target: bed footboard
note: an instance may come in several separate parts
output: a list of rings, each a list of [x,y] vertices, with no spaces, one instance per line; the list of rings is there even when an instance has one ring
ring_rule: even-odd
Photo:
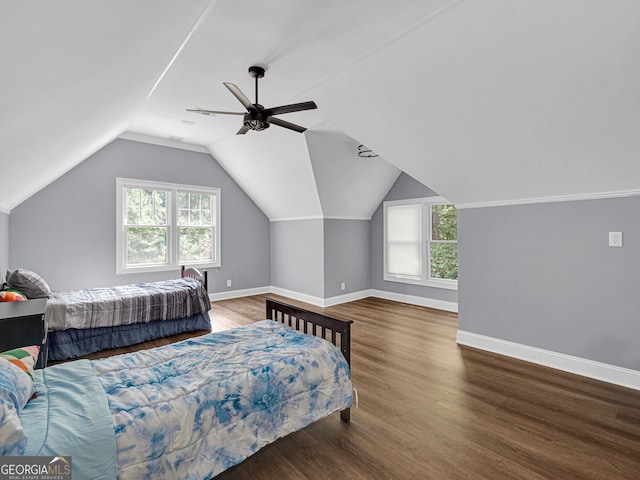
[[[272,320],[285,324],[301,332],[319,337],[329,341],[341,350],[350,367],[351,347],[351,328],[352,320],[340,320],[302,308],[283,303],[270,298],[266,298],[266,318]],[[348,408],[340,412],[341,419],[347,423],[350,419],[350,410]]]

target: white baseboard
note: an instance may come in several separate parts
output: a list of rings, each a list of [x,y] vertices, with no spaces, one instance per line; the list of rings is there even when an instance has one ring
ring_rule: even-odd
[[[625,368],[546,350],[464,331],[458,330],[456,340],[458,344],[472,347],[508,356],[575,374],[637,390],[640,390],[640,371]]]
[[[458,311],[458,306],[457,302],[453,302],[445,301],[412,295],[402,294],[380,290],[372,289],[369,296],[405,303],[457,313]]]
[[[209,296],[210,300],[214,302],[217,301],[256,295],[271,293],[271,286],[264,286],[266,287],[261,287],[223,292],[210,293]]]
[[[404,294],[399,294],[380,290],[370,289],[363,290],[333,297],[323,298],[295,291],[273,286],[267,286],[248,289],[213,293],[209,295],[212,301],[217,301],[255,295],[272,293],[284,296],[320,307],[328,307],[369,297],[374,297],[415,305],[452,312],[458,312],[458,307],[457,303]]]
[[[320,307],[327,307],[361,299],[371,296],[369,290],[364,290],[343,295],[326,298],[317,297],[302,293],[277,287],[271,287],[270,293],[272,293],[284,296]]]
[[[286,289],[278,287],[270,286],[270,293],[272,293],[284,296],[307,303],[318,306],[325,307],[323,298],[310,295],[299,292]]]
[[[326,298],[324,300],[324,305],[322,306],[328,307],[362,299],[372,296],[371,294],[371,290],[361,290],[363,291],[354,292],[337,296]]]

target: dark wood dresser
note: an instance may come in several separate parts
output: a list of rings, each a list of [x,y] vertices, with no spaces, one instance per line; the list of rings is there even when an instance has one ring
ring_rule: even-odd
[[[46,367],[47,359],[47,332],[44,317],[47,298],[29,300],[21,302],[0,302],[0,352],[19,347],[34,345],[41,345],[41,350],[37,365],[37,369]]]

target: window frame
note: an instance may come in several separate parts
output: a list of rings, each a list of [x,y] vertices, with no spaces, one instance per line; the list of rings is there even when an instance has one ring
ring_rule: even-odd
[[[443,279],[431,277],[431,243],[457,243],[457,237],[455,241],[448,241],[432,240],[431,207],[438,205],[452,205],[452,203],[440,196],[387,201],[383,202],[383,280],[387,281],[446,289],[454,290],[458,290],[458,280]],[[421,210],[420,214],[421,230],[420,267],[422,275],[411,275],[390,273],[388,267],[388,247],[387,228],[388,208],[403,205],[420,205]]]
[[[183,265],[199,268],[215,268],[221,266],[221,189],[216,187],[208,187],[116,177],[116,274],[123,274],[178,270]],[[125,221],[127,217],[125,196],[127,188],[142,188],[167,191],[167,219],[168,229],[167,252],[168,261],[162,264],[132,265],[126,265],[126,244],[127,238]],[[202,194],[207,194],[215,197],[214,219],[212,223],[213,229],[213,254],[214,260],[210,262],[194,261],[179,261],[179,241],[180,229],[178,211],[178,192]]]

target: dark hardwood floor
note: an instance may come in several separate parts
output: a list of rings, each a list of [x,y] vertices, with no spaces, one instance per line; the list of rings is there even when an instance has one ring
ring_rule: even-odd
[[[640,392],[481,351],[459,346],[455,343],[458,316],[450,313],[378,299],[369,298],[333,307],[312,309],[337,317],[354,320],[352,335],[352,377],[359,394],[359,408],[352,409],[352,421],[348,424],[341,422],[337,413],[266,447],[241,464],[219,475],[218,480],[344,479],[554,479],[594,479],[619,480],[640,478]],[[213,329],[218,331],[264,319],[264,296],[215,302],[211,313]],[[142,344],[141,349],[168,342],[162,340]],[[181,335],[171,341],[191,336]]]

